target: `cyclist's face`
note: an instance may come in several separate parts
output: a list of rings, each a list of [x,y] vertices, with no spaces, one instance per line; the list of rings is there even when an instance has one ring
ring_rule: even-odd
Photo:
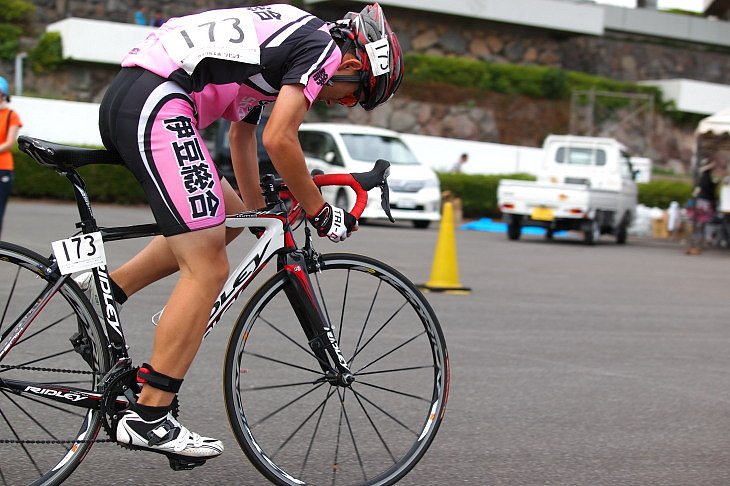
[[[350,107],[355,106],[361,99],[363,90],[359,83],[355,82],[349,82],[339,81],[330,86],[325,84],[315,101],[321,101],[330,106],[341,104]],[[338,69],[333,75],[358,75],[363,66],[361,62],[354,56],[350,53],[346,53]]]
[[[358,102],[361,95],[361,91],[359,84],[354,82],[337,82],[332,86],[324,86],[317,97],[315,101],[322,101],[328,106],[333,106],[337,104],[342,104],[349,107],[355,106]]]

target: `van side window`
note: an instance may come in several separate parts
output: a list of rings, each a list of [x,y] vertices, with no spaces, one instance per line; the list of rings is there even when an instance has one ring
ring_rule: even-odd
[[[339,154],[334,140],[330,134],[319,132],[299,132],[299,138],[302,149],[305,155],[318,158],[332,165],[341,166],[345,166]]]

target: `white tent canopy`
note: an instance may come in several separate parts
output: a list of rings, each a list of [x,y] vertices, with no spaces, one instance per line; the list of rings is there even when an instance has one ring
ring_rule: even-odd
[[[701,120],[696,131],[698,135],[709,134],[719,136],[730,134],[730,107],[728,107],[716,113],[715,114]]]

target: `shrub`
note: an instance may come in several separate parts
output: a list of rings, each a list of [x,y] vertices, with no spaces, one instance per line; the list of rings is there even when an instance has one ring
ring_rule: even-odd
[[[87,190],[92,201],[124,204],[146,203],[146,198],[139,184],[133,176],[125,167],[108,165],[94,165],[80,168],[79,172],[87,184]],[[54,171],[41,166],[25,154],[15,149],[12,154],[15,160],[15,179],[12,192],[15,196],[31,198],[47,198],[67,200],[74,200],[72,187],[68,181]]]
[[[638,185],[639,193],[639,203],[649,207],[658,207],[664,209],[669,207],[670,202],[677,201],[682,207],[691,197],[693,186],[691,183],[683,181],[660,180],[656,180],[648,183],[642,183]]]
[[[13,60],[19,50],[19,39],[22,34],[22,30],[18,27],[14,25],[6,23],[0,23],[0,58],[7,60]]]
[[[41,37],[38,43],[29,53],[29,57],[33,70],[38,73],[53,71],[58,69],[63,65],[64,61],[62,54],[62,43],[60,33],[56,32],[46,32]]]
[[[497,207],[497,189],[500,179],[506,178],[510,179],[535,180],[533,176],[526,174],[492,175],[479,175],[438,173],[442,191],[449,191],[456,197],[462,199],[462,210],[464,216],[470,218],[493,217],[499,216],[499,211]]]
[[[549,99],[569,99],[572,90],[591,90],[622,93],[644,93],[653,95],[660,110],[665,111],[670,109],[669,105],[662,100],[662,92],[659,88],[630,83],[578,72],[540,66],[493,63],[469,59],[445,57],[417,53],[405,54],[405,61],[408,71],[408,82],[431,82],[448,84],[468,88]],[[630,100],[609,98],[600,103],[621,106],[630,104]]]
[[[36,7],[32,3],[22,0],[0,0],[0,59],[11,60],[16,56],[20,48],[19,38],[29,29],[32,22],[32,15]]]
[[[31,23],[32,19],[32,15],[36,8],[33,3],[22,0],[0,0],[0,22],[16,24],[22,24],[26,25]]]

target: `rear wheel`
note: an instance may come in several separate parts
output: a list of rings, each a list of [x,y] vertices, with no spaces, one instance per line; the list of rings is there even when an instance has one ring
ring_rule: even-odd
[[[391,485],[407,474],[427,450],[440,425],[447,397],[449,379],[447,350],[439,323],[429,304],[415,286],[402,275],[383,263],[359,255],[331,254],[322,256],[321,271],[310,275],[317,296],[332,325],[338,343],[356,380],[348,386],[335,382],[325,374],[312,352],[285,293],[289,279],[282,273],[277,274],[253,295],[234,327],[226,354],[224,392],[229,419],[240,446],[260,472],[276,485],[326,484],[331,485]]]
[[[507,231],[507,235],[510,240],[517,240],[520,238],[522,229],[521,218],[514,215],[508,222]]]
[[[627,240],[629,221],[629,213],[625,213],[621,220],[621,221],[616,229],[616,240],[617,244],[625,244]]]
[[[9,333],[0,344],[0,349],[8,351],[0,359],[0,455],[3,459],[0,468],[2,484],[32,484],[55,485],[62,483],[80,463],[99,432],[102,418],[99,407],[101,393],[91,406],[75,389],[98,393],[101,378],[109,369],[110,363],[106,352],[107,342],[94,311],[79,287],[70,278],[53,294],[50,289],[60,278],[57,273],[49,273],[50,261],[35,253],[12,244],[0,242],[0,336]],[[34,312],[38,312],[21,335],[9,331]],[[35,309],[36,304],[51,295],[42,309]]]
[[[429,227],[431,222],[432,221],[426,220],[413,220],[412,223],[415,228],[421,229],[425,229]]]
[[[594,220],[588,220],[583,223],[584,230],[584,242],[589,245],[596,244],[601,234],[600,227],[598,222]]]

